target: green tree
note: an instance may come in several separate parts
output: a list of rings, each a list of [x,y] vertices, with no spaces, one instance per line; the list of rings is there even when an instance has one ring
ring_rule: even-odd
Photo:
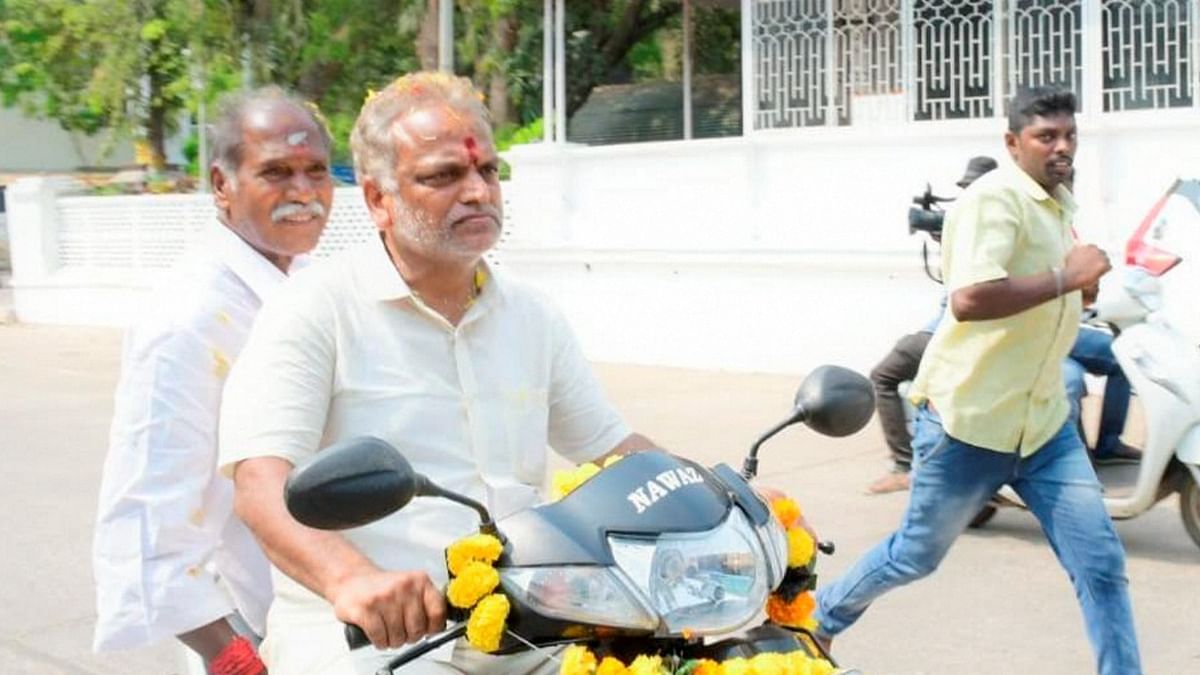
[[[26,114],[57,121],[64,129],[92,134],[106,128],[118,134],[143,138],[153,150],[156,164],[162,164],[165,137],[176,129],[181,113],[195,106],[200,96],[193,85],[198,44],[217,53],[226,31],[219,0],[92,0],[85,2],[66,0],[6,0],[0,8],[0,89],[5,106],[19,105]]]

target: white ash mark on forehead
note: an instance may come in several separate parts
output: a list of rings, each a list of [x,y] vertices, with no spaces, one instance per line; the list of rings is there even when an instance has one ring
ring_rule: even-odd
[[[309,131],[297,131],[287,135],[286,140],[289,146],[296,146],[304,144],[307,140]]]

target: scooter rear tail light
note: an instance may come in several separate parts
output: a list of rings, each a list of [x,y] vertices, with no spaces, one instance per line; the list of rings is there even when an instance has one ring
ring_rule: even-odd
[[[1157,222],[1168,201],[1179,185],[1177,180],[1145,217],[1127,244],[1126,251],[1126,264],[1143,268],[1153,276],[1160,277],[1183,260],[1179,257],[1146,241],[1146,237],[1150,230],[1152,225]]]

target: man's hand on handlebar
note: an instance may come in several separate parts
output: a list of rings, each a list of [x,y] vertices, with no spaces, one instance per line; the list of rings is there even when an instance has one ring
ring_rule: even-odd
[[[329,598],[338,619],[346,623],[360,626],[376,648],[394,648],[417,641],[430,634],[439,632],[445,628],[447,609],[443,595],[424,571],[394,571],[371,570],[348,577],[332,589]]]

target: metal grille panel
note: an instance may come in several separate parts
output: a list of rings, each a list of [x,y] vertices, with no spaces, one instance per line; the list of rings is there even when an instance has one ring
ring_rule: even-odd
[[[992,117],[1003,113],[998,103],[1025,86],[1055,86],[1071,89],[1083,105],[1087,87],[1102,88],[1103,112],[1197,106],[1195,94],[1200,0],[755,0],[752,4],[752,40],[756,129],[869,123],[877,117],[869,114],[872,101],[901,111],[888,119],[933,120]],[[1085,65],[1084,49],[1090,29],[1102,32],[1089,35],[1101,52],[1093,66]],[[1102,21],[1084,26],[1085,7],[1098,9]]]
[[[916,0],[913,5],[915,92],[914,120],[927,120],[988,117],[994,114],[992,90],[994,11],[992,0]]]
[[[828,101],[825,84],[827,63],[826,38],[829,26],[825,0],[760,0],[754,4],[753,39],[756,104],[755,128],[778,128],[825,125]]]
[[[1193,54],[1188,46],[1192,39],[1191,28],[1197,11],[1196,0],[1103,0],[1102,9],[1104,80],[1103,97],[1105,111],[1113,111],[1148,108],[1184,107],[1193,105]]]
[[[1011,76],[1004,95],[1012,95],[1018,88],[1030,86],[1054,86],[1072,90],[1079,101],[1083,102],[1082,75],[1083,59],[1082,0],[1018,0],[1011,5],[1008,52],[1008,70]]]

